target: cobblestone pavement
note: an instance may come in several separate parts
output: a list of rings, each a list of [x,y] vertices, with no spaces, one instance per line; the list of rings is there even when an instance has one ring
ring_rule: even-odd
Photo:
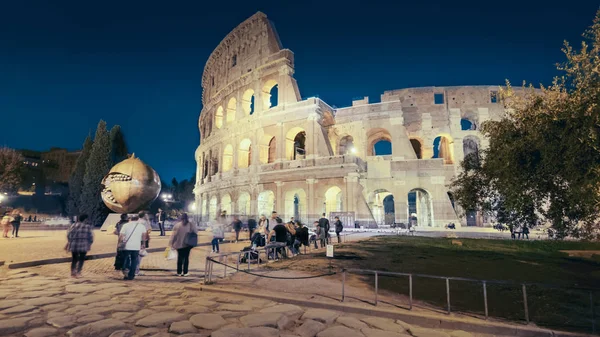
[[[91,337],[146,336],[161,337],[181,335],[187,337],[281,336],[326,337],[409,337],[471,337],[470,333],[462,331],[449,331],[420,328],[398,321],[374,317],[344,314],[328,310],[307,308],[243,296],[215,294],[185,287],[187,279],[169,277],[176,282],[145,281],[139,280],[129,281],[94,278],[71,279],[40,275],[24,269],[5,271],[0,286],[0,335],[33,337],[54,336]]]

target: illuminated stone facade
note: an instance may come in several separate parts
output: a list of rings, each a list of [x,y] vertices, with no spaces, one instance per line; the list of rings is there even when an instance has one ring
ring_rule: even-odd
[[[432,87],[386,91],[381,96],[381,102],[369,104],[368,98],[353,101],[352,107],[334,109],[318,98],[302,98],[294,77],[294,54],[282,46],[276,31],[265,15],[259,12],[242,23],[224,38],[208,59],[202,79],[203,107],[199,121],[201,140],[195,154],[197,169],[196,202],[203,221],[211,221],[223,209],[229,214],[252,215],[268,215],[276,209],[285,221],[293,216],[305,222],[312,222],[324,212],[354,212],[356,221],[368,226],[409,222],[409,214],[416,213],[419,227],[441,227],[450,222],[466,225],[467,219],[459,220],[452,204],[447,185],[456,174],[465,152],[476,152],[486,143],[477,130],[483,121],[500,118],[504,110],[497,100],[498,86]],[[375,144],[382,141],[391,143],[391,154],[379,155]],[[470,215],[468,225],[482,225],[483,219]]]

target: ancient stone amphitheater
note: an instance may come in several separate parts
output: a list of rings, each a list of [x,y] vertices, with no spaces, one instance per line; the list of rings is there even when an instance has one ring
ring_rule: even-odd
[[[202,221],[211,221],[223,210],[230,214],[249,216],[268,215],[275,209],[285,221],[292,217],[305,222],[312,222],[324,212],[329,216],[340,215],[348,227],[358,223],[370,227],[411,222],[421,227],[442,227],[451,221],[457,225],[480,226],[485,225],[485,219],[473,212],[460,212],[454,205],[447,186],[456,174],[465,155],[475,153],[487,144],[477,130],[483,121],[500,118],[504,111],[503,105],[498,103],[498,86],[428,87],[393,90],[384,92],[379,103],[369,103],[368,97],[353,101],[350,107],[334,108],[318,98],[302,98],[294,76],[294,53],[283,48],[277,33],[265,14],[259,12],[243,22],[225,37],[208,58],[202,79],[203,107],[199,121],[201,140],[195,154],[197,164],[196,207]]]

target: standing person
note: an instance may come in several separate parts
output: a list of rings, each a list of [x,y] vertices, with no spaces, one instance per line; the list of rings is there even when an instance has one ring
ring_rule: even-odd
[[[86,214],[82,214],[78,217],[78,221],[69,227],[67,234],[67,243],[66,250],[72,253],[71,273],[71,277],[76,278],[80,277],[85,258],[87,253],[90,249],[94,239],[92,226],[87,223],[88,216]]]
[[[279,223],[283,223],[282,219],[279,217],[277,212],[275,211],[273,211],[271,215],[270,223],[274,225],[274,226]]]
[[[248,218],[248,225],[249,235],[249,239],[252,240],[253,235],[257,227],[257,223],[255,219],[253,217],[249,217],[251,218]]]
[[[222,222],[216,220],[212,226],[213,238],[211,242],[212,246],[212,252],[216,253],[220,253],[219,246],[219,241],[223,239],[224,237],[224,225],[220,223]]]
[[[529,237],[529,229],[527,225],[524,225],[523,229],[522,230],[523,238],[524,240],[526,236],[528,241]]]
[[[164,236],[166,235],[165,230],[166,212],[163,210],[159,208],[158,213],[158,218],[157,216],[160,232],[160,236]]]
[[[337,237],[338,243],[341,243],[341,239],[340,234],[343,230],[343,225],[338,216],[337,215],[334,219],[335,232]]]
[[[7,210],[4,214],[4,215],[0,221],[0,223],[3,227],[3,238],[9,238],[8,235],[9,232],[11,228],[11,223],[13,220],[13,218]]]
[[[181,221],[176,224],[172,230],[172,233],[169,242],[170,248],[177,250],[178,255],[177,258],[177,276],[188,277],[189,258],[190,252],[193,247],[186,245],[185,239],[187,234],[192,232],[197,234],[198,232],[197,226],[190,222],[187,214],[183,213],[181,217]]]
[[[124,255],[122,250],[119,244],[117,244],[117,253],[116,255],[114,264],[115,270],[122,270],[123,268],[124,259]],[[126,214],[121,214],[119,222],[115,225],[115,227],[114,234],[118,236],[119,236],[122,229],[123,225],[129,222],[128,215]]]
[[[139,221],[139,214],[132,217],[131,221],[123,225],[120,234],[120,241],[123,248],[124,260],[124,269],[123,267],[124,280],[134,280],[136,273],[136,269],[138,266],[138,259],[140,250],[145,248],[145,244],[148,240],[148,233],[143,221]]]
[[[13,220],[11,221],[12,229],[12,237],[18,237],[19,228],[22,220],[23,220],[23,218],[21,214],[16,210],[14,210],[12,214]]]
[[[235,232],[235,242],[236,244],[239,240],[239,235],[242,228],[242,222],[240,221],[238,216],[234,216],[234,219],[232,223],[232,226]]]
[[[321,229],[321,235],[322,239],[324,239],[325,244],[329,244],[329,233],[330,225],[329,221],[326,217],[326,213],[322,213],[322,217],[320,218],[318,222]]]
[[[140,268],[143,257],[147,255],[147,251],[145,249],[149,248],[150,234],[151,236],[152,229],[150,221],[149,221],[147,213],[144,211],[140,211],[138,214],[139,220],[144,226],[147,232],[147,239],[144,243],[144,247],[140,251],[140,256],[138,257],[136,269],[135,274],[137,276],[143,276],[144,274],[140,272]]]
[[[297,222],[298,226],[298,228],[296,228],[296,238],[297,240],[300,244],[305,246],[309,246],[309,233],[308,228],[301,223],[302,222]],[[300,246],[299,244],[297,247],[298,252],[300,252],[299,248]]]

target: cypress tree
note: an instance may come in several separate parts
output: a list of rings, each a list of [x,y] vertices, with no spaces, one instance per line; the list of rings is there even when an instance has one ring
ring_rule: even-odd
[[[127,147],[121,127],[119,125],[115,125],[110,131],[111,149],[111,156],[112,166],[124,160],[128,157],[128,151]]]
[[[67,207],[67,212],[70,216],[74,216],[80,213],[79,206],[83,185],[83,181],[86,169],[86,164],[91,152],[93,142],[89,133],[84,142],[82,151],[76,162],[76,166],[69,179],[69,197]]]
[[[79,211],[88,215],[93,226],[98,226],[102,224],[108,214],[108,210],[101,199],[101,183],[103,178],[109,171],[112,165],[111,156],[111,144],[110,135],[106,127],[106,123],[102,119],[98,125],[90,155],[86,164],[86,169],[83,181],[83,187],[80,199]]]

